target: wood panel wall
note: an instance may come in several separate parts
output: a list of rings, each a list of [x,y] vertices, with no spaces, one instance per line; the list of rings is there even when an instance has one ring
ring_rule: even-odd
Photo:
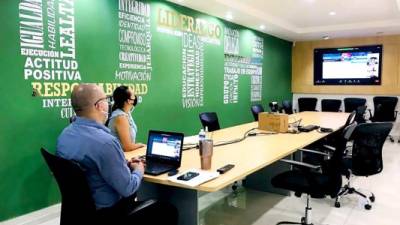
[[[361,38],[356,38],[338,39],[315,41],[296,42],[293,48],[292,55],[292,93],[307,93],[330,94],[358,94],[381,95],[400,95],[400,89],[400,35],[394,35],[392,36],[385,36]],[[370,45],[374,45],[376,44],[383,44],[382,84],[378,86],[342,86],[338,85],[332,86],[317,86],[313,85],[313,50],[316,48],[331,48]]]

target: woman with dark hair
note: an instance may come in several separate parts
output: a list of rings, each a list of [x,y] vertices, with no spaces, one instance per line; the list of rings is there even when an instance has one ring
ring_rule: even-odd
[[[110,118],[108,126],[110,129],[112,134],[119,139],[123,149],[125,152],[132,151],[139,148],[143,147],[144,145],[140,143],[135,143],[136,135],[137,131],[137,127],[132,117],[131,113],[137,104],[137,100],[136,96],[132,94],[131,90],[126,86],[119,86],[114,90],[113,95],[114,104],[112,108],[112,112]]]

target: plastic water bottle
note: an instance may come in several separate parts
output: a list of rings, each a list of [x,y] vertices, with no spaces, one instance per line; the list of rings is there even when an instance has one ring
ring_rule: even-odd
[[[205,129],[201,129],[198,135],[199,139],[199,142],[203,140],[205,140],[206,136],[206,134],[204,130]]]

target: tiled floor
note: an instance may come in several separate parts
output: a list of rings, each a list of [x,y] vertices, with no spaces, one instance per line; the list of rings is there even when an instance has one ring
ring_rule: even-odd
[[[387,141],[384,147],[383,155],[384,161],[384,167],[383,172],[377,175],[366,178],[354,178],[353,186],[369,190],[375,193],[376,201],[373,205],[371,210],[368,211],[364,209],[363,203],[357,196],[353,195],[347,196],[342,199],[342,208],[333,208],[334,200],[329,198],[323,199],[311,199],[312,215],[312,220],[315,225],[400,225],[400,143],[392,143]],[[200,224],[205,225],[273,225],[280,221],[299,221],[304,214],[305,200],[305,195],[301,198],[289,197],[249,190],[242,189],[234,196],[230,190],[225,190],[212,196],[206,196],[204,205],[200,204]],[[59,224],[59,219],[53,212],[51,216],[47,216],[28,224],[33,224],[52,225]],[[6,223],[7,225],[16,224],[23,224],[18,222],[10,223]],[[59,206],[55,206],[53,210],[59,210]],[[209,206],[208,202],[215,202]]]
[[[365,210],[363,201],[355,195],[349,195],[342,198],[342,208],[333,208],[334,200],[329,198],[323,199],[311,199],[312,215],[312,220],[315,225],[373,225],[400,225],[400,144],[387,141],[384,147],[383,155],[384,165],[383,172],[377,175],[365,178],[361,177],[354,178],[352,185],[355,187],[362,187],[361,191],[366,189],[374,192],[376,199],[371,210]],[[298,222],[304,214],[304,209],[306,202],[306,198],[286,197],[273,194],[247,190],[242,191],[244,192],[239,193],[236,202],[232,196],[225,198],[206,210],[203,214],[202,223],[208,225],[270,225],[275,224],[280,221],[293,221]],[[237,207],[232,207],[236,204]]]

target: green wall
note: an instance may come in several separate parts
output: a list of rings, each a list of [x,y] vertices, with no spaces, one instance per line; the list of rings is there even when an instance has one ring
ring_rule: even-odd
[[[0,200],[0,221],[10,218],[57,203],[60,199],[57,186],[40,156],[39,150],[42,146],[54,152],[57,137],[63,128],[68,125],[71,108],[65,100],[69,98],[70,91],[65,91],[64,96],[53,86],[84,82],[139,84],[138,94],[143,99],[133,113],[134,118],[139,128],[138,141],[146,143],[146,135],[149,129],[163,129],[183,132],[187,135],[193,135],[199,131],[198,113],[204,111],[217,111],[222,128],[251,121],[250,105],[261,102],[265,106],[271,100],[291,99],[291,43],[286,41],[185,8],[161,1],[147,1],[151,8],[150,24],[151,42],[151,59],[140,65],[151,62],[151,69],[131,69],[131,71],[141,71],[151,75],[151,79],[122,81],[115,77],[116,71],[123,71],[119,67],[120,40],[119,35],[118,0],[76,0],[73,6],[66,0],[33,0],[27,1],[3,0],[0,4],[0,19],[3,27],[0,37],[0,55],[1,81],[0,96],[2,104],[0,134]],[[198,107],[183,107],[182,37],[159,31],[158,13],[160,9],[195,18],[202,18],[208,26],[221,28],[221,35],[212,41],[220,41],[219,45],[202,42],[202,50],[194,49],[195,54],[201,52],[201,72],[203,79],[201,83],[203,93],[194,98],[202,100]],[[224,103],[224,31],[227,27],[239,31],[239,51],[237,55],[251,61],[253,68],[262,68],[262,80],[261,99],[251,100],[251,76],[240,74],[238,78],[237,93],[239,98],[225,105]],[[46,79],[42,77],[26,76],[26,71],[45,71],[40,65],[28,66],[27,61],[28,56],[22,55],[21,50],[29,40],[25,40],[27,31],[35,31],[43,29],[43,49],[69,53],[71,49],[76,51],[74,57],[66,56],[65,60],[76,61],[79,65],[78,69],[57,68],[62,71],[79,72],[80,76],[73,79]],[[58,11],[58,5],[64,5],[69,14],[73,8],[73,27],[69,24],[62,24],[60,19],[65,15]],[[262,39],[263,55],[254,56],[253,44],[256,37]],[[35,4],[43,10],[42,19],[36,11],[24,11],[24,6],[21,2],[34,3],[28,6],[35,10]],[[62,36],[69,41],[74,40],[73,48],[61,47]],[[21,21],[42,21],[42,26],[21,22]],[[42,89],[33,94],[33,88],[41,85]],[[65,99],[62,105],[57,106],[55,101]],[[55,17],[50,14],[54,1]],[[72,28],[61,34],[61,27]],[[54,88],[44,91],[45,84]],[[57,18],[53,27],[51,18]],[[55,28],[54,36],[48,35],[54,31],[50,28]],[[66,13],[64,19],[71,19]],[[50,107],[49,101],[56,105]],[[31,55],[31,59],[39,58]],[[180,29],[175,27],[172,31]]]

